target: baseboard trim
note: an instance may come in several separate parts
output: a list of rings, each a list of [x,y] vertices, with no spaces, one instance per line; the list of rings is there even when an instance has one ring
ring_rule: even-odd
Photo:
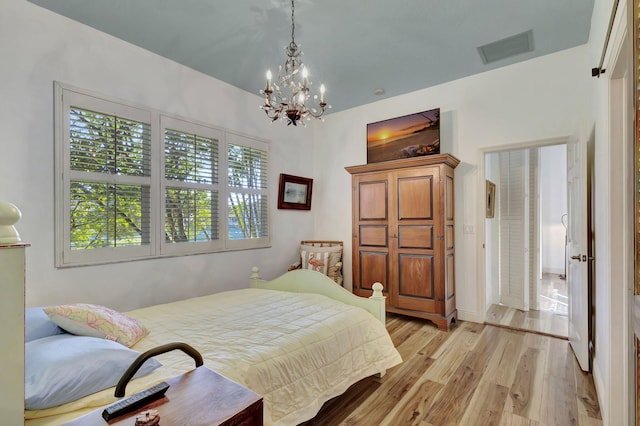
[[[476,311],[469,311],[458,309],[458,319],[461,321],[468,321],[478,323],[484,323],[485,317],[485,312],[479,313]]]
[[[600,409],[600,412],[604,425],[608,424],[609,414],[609,400],[604,401],[603,398],[606,398],[605,388],[599,366],[596,359],[593,360],[592,374],[596,391],[596,396],[598,397],[598,401]]]

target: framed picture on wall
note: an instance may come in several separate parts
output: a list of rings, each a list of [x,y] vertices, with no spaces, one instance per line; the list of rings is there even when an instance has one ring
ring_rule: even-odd
[[[311,200],[313,179],[285,174],[280,174],[278,201],[278,209],[310,210],[311,206]]]
[[[494,218],[495,207],[496,189],[496,185],[492,182],[486,179],[486,218]]]

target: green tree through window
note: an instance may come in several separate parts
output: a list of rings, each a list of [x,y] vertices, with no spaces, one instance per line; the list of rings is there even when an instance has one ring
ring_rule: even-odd
[[[218,184],[218,140],[172,129],[165,129],[164,145],[165,157],[165,177],[169,182],[166,187],[165,194],[165,236],[166,242],[186,242],[207,241],[213,239],[218,239],[217,221],[218,191],[209,187],[213,184]],[[183,183],[183,187],[170,186],[176,182]]]
[[[268,232],[266,217],[268,210],[267,196],[264,192],[267,186],[266,177],[267,166],[266,157],[266,151],[245,146],[229,144],[228,153],[229,164],[228,171],[229,186],[228,213],[228,219],[229,239],[256,238],[266,237]]]
[[[70,132],[69,142],[71,171],[83,172],[81,180],[72,179],[70,183],[71,236],[70,243],[72,250],[96,248],[149,244],[149,185],[127,185],[118,183],[118,176],[125,180],[129,177],[150,177],[149,161],[150,149],[150,124],[74,107],[69,111]]]
[[[94,94],[55,82],[55,139],[56,267],[75,266],[148,258],[268,247],[270,243],[268,192],[268,142],[206,124],[164,114],[159,111]]]

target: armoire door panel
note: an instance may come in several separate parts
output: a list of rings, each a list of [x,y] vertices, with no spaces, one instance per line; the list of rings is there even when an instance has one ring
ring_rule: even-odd
[[[433,219],[434,211],[434,201],[433,176],[429,175],[425,176],[399,177],[397,181],[398,206],[397,213],[399,221],[406,220],[417,219],[426,220]]]
[[[447,300],[453,298],[455,295],[455,275],[454,258],[454,254],[450,254],[446,256],[445,265],[446,272],[445,275],[445,297]]]
[[[388,276],[389,268],[388,253],[384,252],[360,251],[360,278],[359,280],[361,289],[371,290],[374,283],[379,281],[384,287],[384,291],[388,290],[389,281]]]
[[[435,295],[434,288],[434,259],[432,255],[399,254],[398,259],[399,271],[398,288],[398,295],[423,298],[433,299]]]
[[[433,231],[433,225],[424,225],[420,226],[416,225],[400,225],[398,228],[398,248],[406,248],[425,249],[432,250],[434,246]]]
[[[454,181],[452,176],[445,176],[445,198],[444,202],[445,210],[445,220],[450,221],[454,221]]]
[[[445,226],[445,248],[446,250],[450,250],[454,249],[454,226],[452,225],[449,225]]]
[[[388,210],[387,205],[388,201],[387,186],[387,181],[372,181],[368,182],[360,182],[359,187],[359,204],[360,220],[388,220]]]
[[[361,225],[359,231],[359,245],[369,247],[388,247],[388,227],[385,225]]]

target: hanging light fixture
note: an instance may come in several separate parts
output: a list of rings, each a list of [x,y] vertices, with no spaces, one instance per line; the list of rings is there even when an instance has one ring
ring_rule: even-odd
[[[284,66],[279,66],[277,81],[272,82],[272,75],[269,69],[266,74],[266,87],[259,92],[264,95],[265,103],[261,107],[272,121],[280,120],[285,121],[288,126],[292,124],[296,127],[299,121],[304,125],[304,120],[309,120],[313,117],[320,118],[327,109],[332,107],[326,103],[324,85],[320,85],[320,97],[316,107],[307,105],[311,98],[310,89],[309,73],[300,58],[303,54],[295,42],[294,0],[291,0],[291,41],[286,48],[287,57]],[[313,99],[314,103],[318,100],[318,96],[314,94]]]

